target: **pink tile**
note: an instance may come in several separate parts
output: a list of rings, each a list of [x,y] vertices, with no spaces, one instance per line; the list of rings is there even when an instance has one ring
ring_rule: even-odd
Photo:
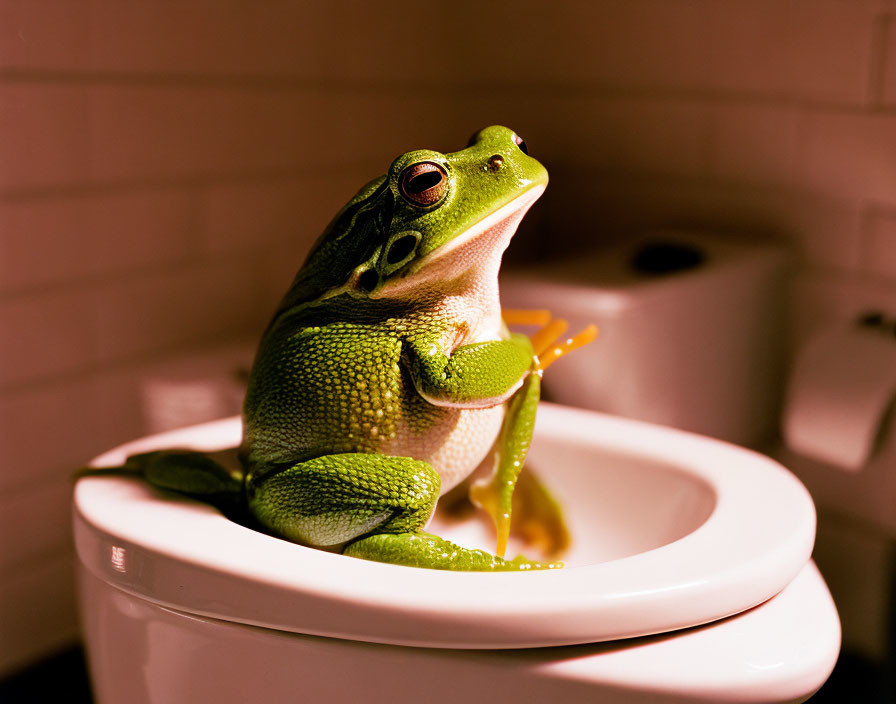
[[[806,153],[801,180],[809,187],[823,194],[839,198],[863,198],[877,200],[884,203],[893,202],[896,191],[896,115],[814,111],[808,114],[806,124]]]
[[[27,0],[4,0],[0,5],[0,67],[27,69],[70,69],[85,66],[90,40],[88,3],[84,0],[79,1],[61,0],[46,0],[36,4]]]
[[[551,157],[561,162],[589,166],[598,170],[623,173],[648,173],[690,175],[706,173],[709,141],[708,112],[702,103],[696,102],[629,99],[601,99],[581,97],[562,97],[553,102],[559,114],[568,116],[566,128],[562,130],[555,129],[547,138],[544,147]]]
[[[265,311],[268,318],[272,315],[281,299],[287,291],[292,281],[305,259],[309,248],[308,244],[295,242],[291,243],[282,243],[274,250],[272,249],[264,259],[262,266],[259,309]]]
[[[890,106],[896,105],[896,18],[889,14],[882,22],[884,30],[883,36],[884,48],[883,64],[880,69],[882,84],[882,99],[884,103]]]
[[[152,273],[101,286],[96,291],[99,322],[98,346],[103,360],[143,357],[186,345],[204,342],[215,338],[249,332],[266,323],[267,311],[259,311],[257,305],[257,259],[244,254],[233,258],[187,268]]]
[[[209,174],[238,162],[243,153],[240,96],[230,90],[179,86],[135,85],[126,86],[98,84],[89,87],[93,151],[91,168],[93,177],[98,180],[115,182],[127,179],[149,179],[200,174]]]
[[[5,493],[0,498],[0,570],[7,572],[16,569],[17,565],[71,547],[71,506],[72,482],[68,477],[60,476],[49,480],[25,486]]]
[[[65,481],[71,476],[71,472],[104,449],[104,439],[98,436],[97,414],[99,410],[97,388],[90,376],[85,375],[76,379],[4,392],[0,397],[0,490],[6,493],[49,477]]]
[[[136,3],[111,0],[91,0],[93,36],[90,53],[90,65],[99,70],[133,72],[207,75],[308,75],[317,71],[321,62],[327,59],[320,21],[316,20],[327,3],[271,3],[257,4],[223,3],[212,0],[195,0],[189,3],[170,2]]]
[[[0,191],[7,189],[14,190],[58,184],[81,183],[87,179],[90,143],[87,125],[87,105],[86,94],[82,86],[50,83],[0,83],[0,132],[4,137],[0,142]]]
[[[96,336],[97,322],[93,299],[89,294],[75,291],[60,291],[18,297],[0,303],[0,384],[20,383],[86,368],[97,359]]]
[[[725,180],[771,186],[794,185],[797,181],[796,167],[802,151],[803,115],[799,109],[769,105],[752,105],[745,103],[724,103],[712,106],[711,158],[713,175]]]
[[[97,383],[100,433],[106,450],[146,434],[239,414],[245,392],[245,376],[252,364],[260,333],[246,337],[200,345],[168,355],[161,355],[149,361],[132,364],[98,374]]]
[[[109,370],[104,370],[95,375],[93,383],[97,401],[96,406],[96,419],[97,451],[85,461],[102,452],[147,434],[147,425],[143,410],[140,389],[140,380],[144,364],[135,363],[115,367]]]
[[[306,195],[311,179],[295,179],[284,182],[260,182],[214,185],[207,188],[203,194],[205,217],[204,248],[211,252],[218,252],[252,248],[265,249],[278,240],[304,229],[304,209],[309,205]]]
[[[595,175],[580,167],[557,169],[545,197],[546,231],[564,233],[564,247],[572,251],[593,248],[633,231],[655,230],[668,227],[696,228],[704,231],[769,237],[790,244],[799,266],[855,271],[858,265],[859,245],[859,202],[838,201],[796,192],[669,177]],[[585,218],[582,203],[588,203],[590,216]]]
[[[794,29],[790,13],[786,5],[775,0],[759,0],[752,2],[707,3],[708,21],[708,35],[711,49],[707,58],[713,89],[726,93],[758,93],[766,95],[786,94],[792,83],[792,60],[791,45]]]
[[[793,0],[783,3],[778,0],[757,0],[752,2],[722,3],[708,2],[709,23],[708,32],[712,46],[708,59],[713,89],[726,93],[751,93],[769,96],[796,96],[824,102],[861,103],[867,99],[872,36],[878,8],[875,3],[860,2],[850,3],[837,0]]]
[[[896,210],[871,209],[866,215],[864,223],[863,242],[863,271],[869,275],[896,280]]]
[[[457,46],[457,37],[464,37],[462,50],[427,52],[431,58],[424,64],[432,67],[434,77],[457,72],[457,79],[479,82],[496,93],[505,90],[515,90],[526,96],[532,84],[580,84],[645,89],[692,89],[706,86],[708,45],[703,3],[698,0],[662,3],[639,0],[597,3],[585,0],[550,3],[527,0],[510,6],[502,3],[464,3],[464,9],[430,19],[435,24],[439,45],[447,47]],[[381,53],[376,60],[384,64],[391,58]],[[377,35],[364,32],[372,45]],[[373,45],[363,53],[375,53]],[[474,14],[478,21],[469,21]]]
[[[469,21],[472,16],[487,10],[483,5],[463,2],[448,6],[418,3],[408,0],[393,2],[385,10],[370,3],[352,2],[351,6],[319,1],[304,5],[313,9],[301,19],[307,26],[303,33],[316,48],[317,74],[330,79],[405,81],[431,83],[440,83],[462,75],[460,43],[465,47],[474,47],[478,37],[474,27],[479,23]],[[463,34],[459,34],[453,20],[464,18]],[[504,41],[512,43],[512,33],[500,30]],[[494,34],[490,40],[494,46]]]
[[[385,86],[381,89],[362,91],[348,89],[309,93],[307,108],[316,111],[321,120],[311,133],[291,129],[292,138],[283,140],[288,149],[291,141],[302,151],[300,164],[313,164],[327,170],[343,170],[349,165],[373,162],[375,169],[368,179],[384,173],[393,159],[409,150],[423,148],[453,151],[464,147],[470,135],[479,128],[489,124],[480,117],[472,125],[458,124],[455,117],[454,93],[437,90],[412,90]],[[444,136],[456,133],[461,136],[446,141]]]
[[[842,2],[838,0],[791,0],[793,19],[793,31],[790,37],[794,47],[793,77],[792,92],[799,96],[826,102],[862,104],[868,102],[874,48],[873,44],[876,26],[883,4],[874,1],[856,2]]]
[[[0,582],[0,678],[77,641],[79,633],[74,585],[74,557],[68,551],[47,556],[26,568],[5,576]]]
[[[308,248],[338,211],[352,196],[363,183],[362,178],[351,184],[342,174],[322,173],[283,181],[212,185],[205,192],[206,217],[205,247],[207,251],[214,253],[244,249],[279,251],[281,243],[295,244],[304,249]]]
[[[194,255],[198,248],[196,196],[190,190],[181,192],[150,192],[51,198],[0,203],[0,289],[12,290],[83,279],[99,275],[177,263]]]
[[[92,174],[98,181],[119,181],[123,179],[160,179],[218,175],[235,172],[290,168],[313,163],[315,154],[321,154],[327,141],[319,136],[315,125],[327,119],[304,94],[289,91],[238,89],[209,86],[147,84],[125,86],[111,85],[94,85],[89,88],[92,125]]]
[[[797,263],[806,269],[818,269],[830,272],[855,272],[859,268],[861,225],[861,204],[857,200],[829,198],[812,194],[782,192],[777,199],[782,231],[794,244],[798,258]]]

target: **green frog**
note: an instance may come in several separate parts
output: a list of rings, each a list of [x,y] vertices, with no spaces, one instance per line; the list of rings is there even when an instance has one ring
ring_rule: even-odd
[[[504,559],[514,490],[530,444],[543,369],[552,361],[592,339],[593,328],[556,345],[566,326],[543,311],[501,313],[497,278],[502,255],[523,216],[548,185],[548,171],[528,153],[525,142],[510,129],[494,125],[476,133],[466,148],[450,154],[423,149],[399,155],[385,174],[364,186],[340,211],[315,244],[264,332],[250,376],[244,406],[240,469],[232,470],[209,456],[174,449],[130,457],[128,464],[157,486],[209,498],[238,494],[251,516],[267,530],[288,540],[369,560],[438,569],[491,571],[545,569],[561,566],[554,560]],[[465,548],[424,531],[440,496],[466,480],[478,467],[490,464],[493,473],[469,487],[472,500],[492,514],[498,537],[496,554]],[[535,534],[557,533],[561,520],[543,486],[529,481],[528,522]],[[504,320],[541,325],[534,337],[510,332]]]

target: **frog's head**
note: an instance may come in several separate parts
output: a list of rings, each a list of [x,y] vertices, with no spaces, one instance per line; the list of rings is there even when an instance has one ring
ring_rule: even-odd
[[[413,295],[421,287],[453,282],[468,272],[497,271],[502,255],[523,215],[546,188],[548,177],[545,168],[528,154],[525,142],[509,128],[494,126],[478,131],[464,150],[449,154],[420,149],[403,154],[392,163],[387,174],[369,183],[343,208],[317,242],[281,308],[343,292],[373,298],[400,298]]]

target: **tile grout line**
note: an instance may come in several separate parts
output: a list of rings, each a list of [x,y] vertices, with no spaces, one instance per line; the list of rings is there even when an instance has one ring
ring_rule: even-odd
[[[885,82],[887,71],[888,47],[888,39],[892,23],[892,16],[888,13],[881,13],[874,18],[871,29],[867,97],[871,109],[876,112],[887,112],[887,107],[885,101]]]

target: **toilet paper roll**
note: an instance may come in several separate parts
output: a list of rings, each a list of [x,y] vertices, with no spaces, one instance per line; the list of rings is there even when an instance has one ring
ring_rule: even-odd
[[[784,441],[795,452],[852,471],[860,470],[870,459],[896,393],[896,338],[879,329],[841,324],[823,331],[810,340],[798,356],[789,385],[783,421]]]

